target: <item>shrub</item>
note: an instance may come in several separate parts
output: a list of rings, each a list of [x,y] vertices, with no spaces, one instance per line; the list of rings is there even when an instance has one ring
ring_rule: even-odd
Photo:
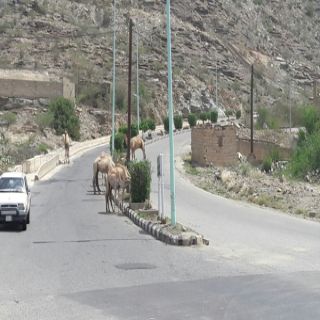
[[[272,161],[272,160],[271,156],[267,156],[267,157],[263,159],[262,166],[262,170],[268,173],[269,172],[271,171]]]
[[[203,123],[207,120],[208,120],[208,116],[207,113],[200,113],[199,117],[201,121],[202,119]]]
[[[124,144],[125,138],[123,133],[119,132],[115,134],[114,145],[115,151],[122,152],[124,151]]]
[[[280,159],[280,154],[279,149],[275,148],[273,148],[270,153],[271,160],[274,161],[279,161]]]
[[[116,85],[116,93],[115,102],[116,106],[119,110],[123,110],[126,108],[127,104],[127,86],[124,81],[122,82],[118,82]]]
[[[40,143],[37,148],[39,153],[43,154],[47,154],[48,152],[48,148],[49,148],[47,144],[41,143]]]
[[[142,130],[143,132],[147,132],[145,131],[149,130],[149,128],[148,124],[146,120],[142,120],[144,121],[141,121],[140,126],[140,130]]]
[[[137,124],[131,124],[131,137],[137,136],[139,134]],[[127,135],[128,129],[128,127],[127,126],[123,126],[118,129],[119,134],[120,133],[124,133],[122,134]]]
[[[268,110],[265,108],[260,107],[257,112],[258,112],[257,125],[258,128],[263,128],[266,123],[267,125],[267,120],[269,116]]]
[[[8,127],[9,126],[15,123],[17,119],[17,117],[15,113],[11,112],[6,112],[8,113],[3,114],[1,117],[2,120],[7,123]]]
[[[155,130],[156,124],[155,126],[155,121],[149,118],[148,119],[144,119],[140,124],[140,129],[144,132],[146,132],[148,130]]]
[[[47,113],[41,113],[37,115],[35,120],[40,130],[42,131],[46,128],[49,128],[53,126],[53,114],[49,112],[45,112]]]
[[[174,125],[177,130],[178,130],[182,129],[183,123],[183,119],[181,115],[175,115],[173,121],[174,119]]]
[[[143,160],[145,161],[131,162],[129,164],[129,170],[131,177],[131,202],[145,202],[150,197],[151,183],[151,163],[147,160]]]
[[[233,110],[229,109],[225,111],[225,115],[228,117],[233,116],[234,112]]]
[[[298,139],[297,143],[299,147],[300,146],[304,144],[306,140],[306,134],[304,130],[300,129],[299,128],[298,135]]]
[[[51,112],[53,117],[52,125],[58,135],[63,134],[64,130],[67,130],[72,139],[79,140],[80,136],[80,122],[77,116],[75,111],[74,104],[70,101],[62,97],[60,97],[52,101],[49,105],[49,112]]]
[[[192,113],[191,112],[188,116],[188,122],[190,126],[190,127],[194,127],[196,125],[197,119],[196,115]]]
[[[299,178],[303,178],[309,171],[320,169],[320,131],[317,132],[310,135],[306,138],[305,142],[298,146],[289,164],[288,169],[289,173],[293,176]]]
[[[320,116],[319,112],[316,108],[312,106],[308,106],[302,111],[303,113],[303,125],[304,125],[306,129],[308,134],[312,134],[313,133],[320,128]]]
[[[155,130],[156,126],[156,124],[154,120],[149,118],[150,119],[147,119],[148,126],[149,130],[153,130],[151,131]]]
[[[240,119],[241,117],[241,110],[237,110],[236,113],[236,119]]]
[[[215,109],[214,111],[211,111],[210,114],[210,120],[212,123],[216,123],[218,119],[218,113]]]
[[[167,117],[166,116],[163,120],[164,128],[166,132],[169,132],[169,118]]]

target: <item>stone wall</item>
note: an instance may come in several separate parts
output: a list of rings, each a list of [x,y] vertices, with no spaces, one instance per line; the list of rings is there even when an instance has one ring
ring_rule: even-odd
[[[0,72],[0,97],[13,98],[21,98],[35,100],[35,99],[44,98],[50,99],[62,96],[73,101],[75,100],[75,84],[66,78],[61,79],[56,77],[50,76],[45,72],[35,72],[27,70],[1,70]]]
[[[237,128],[233,125],[228,125],[222,126],[218,125],[212,126],[192,127],[191,138],[191,142],[192,162],[204,166],[210,165],[223,166],[228,166],[237,162],[237,152],[239,152],[247,157],[250,155],[250,139],[240,139],[237,135]],[[254,140],[254,154],[257,162],[261,162],[265,157],[269,155],[271,151],[276,149],[279,153],[281,160],[288,160],[292,152],[290,148],[283,147],[271,142],[261,141]]]
[[[224,166],[231,165],[236,162],[236,154],[238,146],[236,134],[236,127],[232,126],[224,126],[214,125],[216,126],[204,127],[196,127],[192,128],[191,139],[192,162],[196,163],[200,165],[209,165],[211,164],[219,166]]]
[[[282,147],[274,143],[269,142],[265,141],[260,141],[254,140],[253,151],[256,161],[261,162],[274,150],[278,150],[279,154],[281,160],[289,160],[292,152],[293,151],[289,148]],[[238,147],[237,151],[246,156],[250,155],[251,147],[251,141],[247,139],[238,139]]]
[[[27,80],[7,79],[0,79],[0,96],[5,97],[15,97],[31,99],[46,98],[52,98],[63,95],[62,89],[63,89],[62,83],[56,82],[31,81]]]

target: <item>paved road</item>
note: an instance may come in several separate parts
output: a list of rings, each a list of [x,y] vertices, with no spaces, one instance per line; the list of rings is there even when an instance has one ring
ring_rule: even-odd
[[[99,148],[73,160],[71,165],[65,166],[48,179],[35,184],[32,189],[32,221],[27,231],[23,232],[8,228],[0,228],[0,239],[2,246],[0,253],[0,319],[78,319],[247,319],[318,319],[320,314],[319,299],[320,280],[318,242],[315,234],[320,230],[317,224],[226,201],[193,187],[177,174],[177,207],[178,221],[189,224],[211,239],[210,247],[188,248],[167,246],[144,233],[127,218],[121,215],[105,213],[103,196],[89,194],[92,170],[90,165],[103,148]],[[147,156],[153,159],[159,150],[167,150],[168,140],[147,146]],[[176,144],[176,151],[184,150],[189,136],[178,136]],[[268,257],[273,247],[274,251],[272,260]],[[281,224],[285,233],[280,237]],[[256,254],[266,261],[255,259]],[[280,255],[275,259],[276,251]],[[258,236],[265,227],[265,232]],[[260,225],[269,221],[264,227]]]

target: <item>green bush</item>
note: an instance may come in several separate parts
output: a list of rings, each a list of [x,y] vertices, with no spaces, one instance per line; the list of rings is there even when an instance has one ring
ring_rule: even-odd
[[[49,145],[48,147],[48,145],[44,143],[40,143],[37,148],[39,153],[43,154],[47,154],[48,152]]]
[[[148,130],[155,130],[156,124],[155,126],[155,121],[149,118],[147,119],[145,119],[141,121],[140,125],[140,129],[144,132],[146,132]]]
[[[312,134],[313,133],[320,128],[320,114],[318,110],[314,107],[313,106],[309,106],[302,110],[303,114],[303,125],[304,125],[306,129],[308,134]]]
[[[52,123],[53,127],[58,135],[64,134],[63,133],[66,129],[73,140],[79,140],[80,136],[80,122],[78,117],[75,111],[74,104],[70,101],[62,97],[60,97],[52,101],[49,105],[49,112],[52,113],[53,119]]]
[[[53,126],[53,114],[49,112],[45,112],[47,113],[41,113],[37,115],[35,120],[40,130],[42,131],[46,128],[49,128]]]
[[[131,202],[145,202],[150,197],[151,183],[151,163],[147,160],[142,161],[135,161],[129,163],[129,170],[131,177],[131,186],[130,190],[131,194]]]
[[[274,161],[280,161],[280,153],[278,148],[273,148],[270,153],[271,160]]]
[[[236,119],[240,119],[241,117],[241,110],[237,110],[236,113]]]
[[[195,114],[191,113],[188,115],[188,122],[190,126],[191,127],[192,127],[196,126],[197,118]]]
[[[144,121],[141,121],[140,126],[140,131],[141,129],[144,133],[145,132],[149,130],[149,128],[148,124],[146,120],[142,120]]]
[[[138,133],[138,129],[137,124],[131,124],[131,137],[137,136],[139,132]],[[120,133],[124,133],[122,134],[127,135],[128,129],[128,127],[127,126],[123,126],[118,129],[119,134]]]
[[[216,123],[218,119],[218,112],[215,110],[210,112],[210,117],[209,117],[211,122],[214,123]]]
[[[6,112],[8,113],[3,114],[1,117],[2,120],[8,124],[8,126],[9,126],[15,123],[17,119],[17,117],[15,113],[11,112]]]
[[[320,170],[320,130],[306,137],[306,141],[298,146],[293,155],[288,167],[289,174],[297,178],[304,178],[307,173],[313,170]]]
[[[258,129],[262,129],[267,122],[269,117],[269,113],[267,109],[262,107],[259,107],[257,113],[258,113],[257,124]]]
[[[117,154],[122,154],[126,148],[125,139],[125,134],[121,132],[115,133],[114,144],[115,149],[113,153],[112,146],[112,133],[110,136],[109,146],[111,154],[112,154],[114,158],[114,156],[117,152]]]
[[[156,126],[156,124],[154,120],[149,118],[148,120],[147,118],[147,122],[148,124],[149,130],[153,130],[151,131],[155,130]]]
[[[304,144],[306,140],[306,134],[304,130],[300,129],[299,128],[298,135],[298,139],[297,143],[299,147],[300,146]]]
[[[200,113],[199,117],[201,121],[202,119],[203,123],[207,120],[208,120],[208,114],[204,112],[202,113]]]
[[[169,132],[169,119],[170,118],[166,117],[163,119],[164,129],[166,132]]]
[[[177,130],[178,130],[182,129],[183,123],[183,117],[180,115],[175,115],[173,121],[174,119],[174,125]]]
[[[233,116],[234,115],[234,111],[231,109],[229,109],[225,111],[225,115],[228,117]]]
[[[267,156],[267,157],[263,159],[262,166],[262,170],[268,173],[269,172],[271,171],[272,161],[272,160],[271,156]]]
[[[124,151],[124,147],[125,135],[123,133],[119,132],[115,134],[114,145],[115,150],[119,152],[123,152]]]
[[[127,86],[125,82],[123,81],[121,81],[116,84],[116,94],[115,101],[116,107],[120,110],[124,110],[127,106]]]

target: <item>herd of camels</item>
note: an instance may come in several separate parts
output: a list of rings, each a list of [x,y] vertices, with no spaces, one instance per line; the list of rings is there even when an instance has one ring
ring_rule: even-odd
[[[101,191],[99,186],[99,182],[98,178],[99,172],[103,174],[104,178],[105,186],[106,190],[105,194],[106,206],[106,212],[114,211],[113,203],[115,203],[115,199],[120,197],[120,191],[122,191],[121,200],[123,205],[123,194],[125,189],[130,185],[131,177],[127,167],[120,163],[115,164],[111,156],[103,152],[101,155],[96,158],[93,164],[93,182],[92,180],[94,195],[98,190],[99,194]],[[143,153],[143,158],[146,159],[145,149],[145,145],[143,139],[139,135],[130,139],[130,148],[133,161],[135,158],[135,152],[137,149],[141,149]]]

